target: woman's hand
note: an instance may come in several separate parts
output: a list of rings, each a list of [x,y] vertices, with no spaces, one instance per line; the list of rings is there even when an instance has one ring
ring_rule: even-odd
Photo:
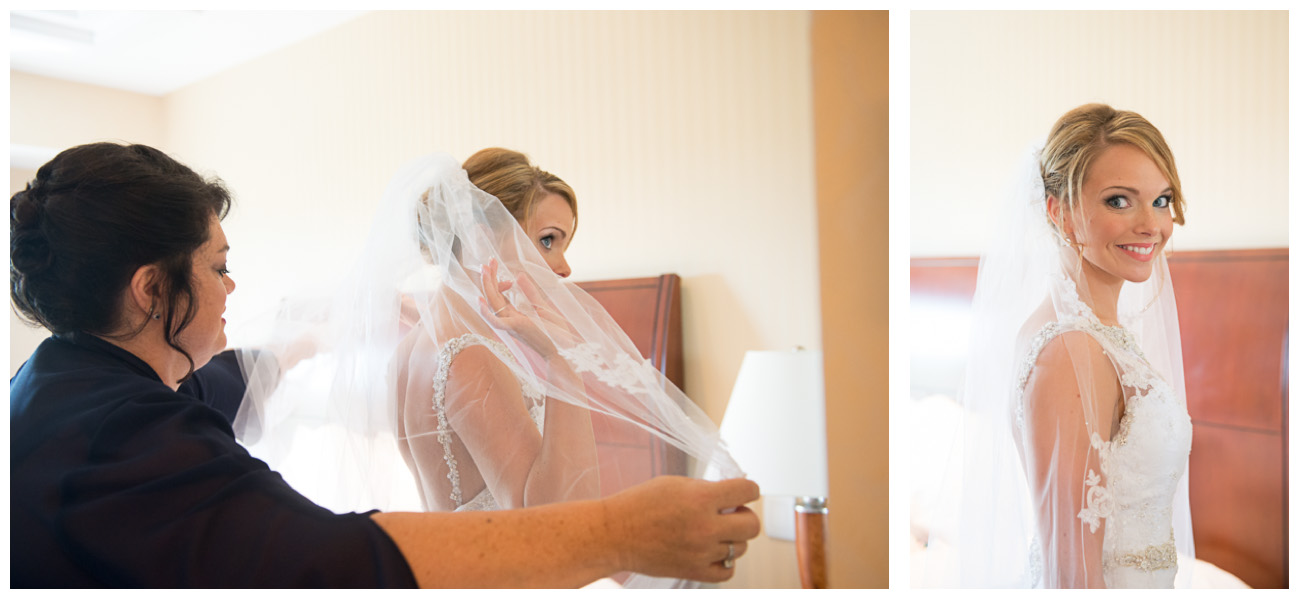
[[[545,359],[553,358],[557,353],[555,344],[543,329],[528,316],[514,307],[503,294],[514,286],[514,282],[498,280],[498,264],[495,258],[482,268],[481,283],[485,299],[480,299],[480,311],[486,320],[495,327],[506,330],[536,351]],[[524,276],[518,279],[519,289],[535,307],[540,307],[538,300],[539,296],[532,283]]]
[[[734,560],[746,552],[748,540],[757,536],[760,530],[758,517],[744,504],[759,499],[759,487],[745,478],[713,482],[673,476],[661,476],[602,500],[607,508],[607,525],[613,538],[623,546],[624,569],[654,576],[669,576],[707,582],[718,582],[730,579],[734,573]]]

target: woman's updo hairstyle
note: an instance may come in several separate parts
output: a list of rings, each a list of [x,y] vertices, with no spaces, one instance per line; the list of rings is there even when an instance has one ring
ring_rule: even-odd
[[[574,229],[576,233],[578,209],[576,203],[576,195],[571,187],[558,177],[531,165],[527,156],[519,152],[500,148],[487,148],[476,153],[466,160],[463,166],[471,182],[478,188],[500,200],[510,213],[521,223],[532,215],[537,203],[547,195],[553,193],[565,199],[574,214]]]
[[[1040,168],[1046,194],[1063,201],[1065,210],[1072,211],[1077,208],[1082,187],[1091,162],[1106,149],[1114,144],[1127,143],[1147,154],[1169,182],[1172,192],[1172,213],[1174,223],[1183,224],[1185,205],[1173,155],[1162,135],[1150,122],[1135,112],[1118,110],[1104,104],[1087,104],[1069,111],[1056,122],[1040,155]]]
[[[36,178],[11,197],[11,298],[17,314],[29,324],[43,326],[55,334],[82,332],[108,337],[122,335],[120,318],[123,294],[136,270],[145,265],[157,264],[163,277],[157,283],[161,304],[152,310],[163,317],[165,341],[193,363],[193,359],[175,343],[175,336],[191,322],[197,309],[191,277],[193,253],[209,239],[211,217],[224,218],[231,204],[230,194],[219,179],[208,180],[158,150],[147,146],[94,143],[67,149],[37,170]]]

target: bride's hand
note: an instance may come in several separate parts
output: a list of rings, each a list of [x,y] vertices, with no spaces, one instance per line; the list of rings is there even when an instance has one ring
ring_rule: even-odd
[[[506,330],[539,353],[542,357],[548,359],[556,355],[557,348],[550,338],[533,320],[513,306],[503,293],[514,286],[512,281],[499,281],[497,276],[499,265],[494,257],[483,269],[481,275],[481,285],[486,299],[480,299],[480,311],[486,320],[494,326]],[[537,295],[526,278],[521,278],[519,283],[520,291],[530,298]]]

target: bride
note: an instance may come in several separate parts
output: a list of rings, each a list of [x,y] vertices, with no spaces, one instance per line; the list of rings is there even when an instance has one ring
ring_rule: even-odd
[[[258,346],[277,350],[241,357],[249,391],[236,423],[248,446],[312,499],[334,510],[414,508],[432,511],[505,509],[610,495],[661,474],[631,447],[634,436],[687,458],[685,469],[671,474],[717,479],[741,476],[708,417],[645,359],[599,303],[565,278],[571,273],[564,256],[577,228],[576,194],[564,181],[531,165],[523,154],[493,147],[473,155],[462,167],[446,155],[427,156],[404,166],[390,182],[360,260],[341,286],[327,298],[287,300],[271,321],[256,326],[267,334]],[[624,585],[677,585],[681,582],[632,576]],[[311,354],[290,370],[272,357]]]
[[[439,287],[427,301],[415,302],[414,325],[394,355],[397,431],[399,446],[420,487],[425,510],[491,510],[597,497],[599,490],[599,475],[590,412],[586,407],[562,402],[545,403],[534,377],[487,326],[514,320],[524,333],[528,362],[541,366],[543,380],[564,379],[568,384],[556,386],[580,392],[582,383],[546,335],[502,295],[512,284],[498,281],[495,256],[481,272],[484,305],[473,305],[449,287]],[[531,166],[524,154],[492,147],[475,154],[464,163],[469,183],[495,198],[519,224],[529,243],[555,275],[565,279],[571,272],[563,256],[577,227],[575,192],[559,178]],[[425,194],[415,206],[418,224],[436,222],[447,198]],[[526,274],[519,282],[521,290],[536,289]],[[435,256],[427,241],[434,236],[421,237],[422,249]],[[509,263],[518,269],[522,262],[514,255]]]
[[[980,349],[968,361],[961,477],[950,508],[956,515],[953,570],[944,574],[944,584],[966,586],[1081,588],[1171,587],[1189,574],[1179,571],[1178,555],[1193,557],[1186,474],[1192,431],[1186,407],[1177,315],[1165,252],[1174,224],[1183,224],[1184,202],[1173,156],[1159,131],[1139,114],[1092,103],[1070,111],[1059,119],[1025,177],[1027,185],[1006,215],[1009,229],[982,259],[974,303],[974,336]]]

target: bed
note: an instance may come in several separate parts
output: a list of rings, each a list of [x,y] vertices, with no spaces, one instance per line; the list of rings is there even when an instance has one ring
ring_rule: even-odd
[[[1193,584],[1198,587],[1288,588],[1287,490],[1288,320],[1288,249],[1255,250],[1179,252],[1170,256],[1170,269],[1178,301],[1188,403],[1195,430],[1189,468],[1190,499],[1197,556]],[[929,551],[924,542],[931,525],[926,509],[942,477],[939,472],[947,451],[925,441],[941,439],[961,420],[959,401],[970,305],[974,292],[978,262],[976,258],[916,258],[911,261],[910,399],[908,413],[913,488],[911,492],[912,564],[914,582]]]

